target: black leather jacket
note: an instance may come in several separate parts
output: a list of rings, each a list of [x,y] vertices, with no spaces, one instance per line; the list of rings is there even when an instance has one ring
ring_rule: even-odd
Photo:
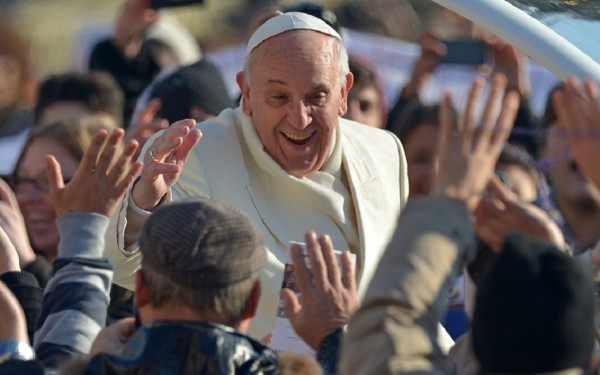
[[[262,375],[278,374],[279,366],[276,353],[256,340],[226,326],[210,323],[180,322],[170,322],[162,321],[140,327],[130,338],[122,355],[116,356],[102,354],[93,358],[87,366],[85,374],[212,374],[258,374]]]

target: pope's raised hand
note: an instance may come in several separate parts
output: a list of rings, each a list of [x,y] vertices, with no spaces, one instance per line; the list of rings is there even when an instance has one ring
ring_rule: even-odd
[[[145,210],[150,211],[154,209],[177,181],[189,154],[202,137],[200,130],[194,129],[196,121],[189,119],[176,122],[157,136],[151,144],[143,151],[144,157],[144,165],[140,179],[134,186],[132,193],[133,199],[137,206]]]

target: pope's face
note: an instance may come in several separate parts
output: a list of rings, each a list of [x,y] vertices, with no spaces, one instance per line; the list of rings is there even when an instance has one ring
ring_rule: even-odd
[[[283,33],[267,40],[254,49],[250,70],[249,83],[243,73],[238,74],[237,79],[243,94],[243,112],[252,117],[253,123],[267,153],[286,171],[293,176],[302,177],[319,170],[326,160],[332,144],[333,135],[339,119],[347,110],[347,93],[352,84],[352,75],[348,74],[346,84],[342,84],[338,63],[338,53],[335,38],[314,31],[298,30]]]

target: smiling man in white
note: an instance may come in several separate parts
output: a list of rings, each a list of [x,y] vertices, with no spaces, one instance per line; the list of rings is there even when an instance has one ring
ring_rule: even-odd
[[[257,314],[248,332],[260,338],[273,330],[274,322],[289,241],[302,241],[309,230],[330,234],[335,249],[348,249],[357,255],[357,274],[359,297],[363,295],[382,253],[393,234],[398,216],[406,201],[408,190],[404,152],[398,139],[390,133],[340,118],[347,111],[347,95],[354,79],[348,68],[347,54],[338,33],[321,20],[302,13],[285,13],[269,20],[254,33],[248,44],[244,69],[236,78],[243,95],[240,107],[223,111],[218,117],[197,125],[191,119],[178,122],[146,144],[142,175],[113,218],[107,234],[107,255],[115,264],[115,283],[133,289],[133,276],[140,263],[136,240],[144,220],[157,205],[191,195],[208,196],[227,200],[247,213],[263,231],[269,251],[268,263],[261,274],[262,295]]]

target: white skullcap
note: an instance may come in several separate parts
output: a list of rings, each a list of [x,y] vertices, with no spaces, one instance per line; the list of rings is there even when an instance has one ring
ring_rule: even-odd
[[[274,17],[268,20],[255,31],[248,42],[245,55],[247,57],[250,52],[260,44],[267,39],[287,31],[294,30],[313,30],[336,38],[341,40],[341,36],[330,26],[322,20],[318,18],[302,12],[287,12]]]

